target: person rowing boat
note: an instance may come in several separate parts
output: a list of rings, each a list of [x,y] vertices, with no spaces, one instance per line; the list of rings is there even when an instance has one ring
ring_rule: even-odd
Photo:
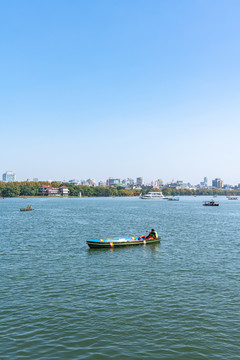
[[[153,238],[154,239],[158,238],[158,236],[157,232],[153,229],[152,228],[151,232],[149,232],[148,236],[145,237],[148,239]]]
[[[157,230],[156,232],[153,228],[151,231],[147,231],[149,234],[146,236],[143,235],[139,237],[139,240],[148,239],[157,239],[158,237]]]

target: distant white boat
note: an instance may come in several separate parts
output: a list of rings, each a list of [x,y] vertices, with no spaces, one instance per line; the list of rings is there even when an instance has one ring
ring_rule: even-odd
[[[148,193],[139,197],[142,199],[149,199],[154,200],[169,199],[163,195],[162,192],[150,192]]]

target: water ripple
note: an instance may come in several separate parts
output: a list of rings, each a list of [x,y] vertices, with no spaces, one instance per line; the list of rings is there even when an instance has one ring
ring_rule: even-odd
[[[240,314],[239,248],[240,228],[239,224],[240,210],[238,203],[231,204],[223,199],[218,209],[203,209],[201,200],[185,197],[176,204],[169,202],[146,202],[136,199],[32,199],[32,206],[37,210],[29,214],[20,214],[19,208],[24,206],[24,199],[8,199],[0,203],[0,219],[2,223],[0,259],[0,299],[1,305],[0,318],[1,360],[81,359],[96,360],[106,359],[123,360],[156,359],[193,360],[204,359],[235,360],[239,356]],[[152,227],[158,228],[162,238],[160,245],[134,248],[92,251],[87,248],[85,239],[109,236],[123,236],[143,233]]]

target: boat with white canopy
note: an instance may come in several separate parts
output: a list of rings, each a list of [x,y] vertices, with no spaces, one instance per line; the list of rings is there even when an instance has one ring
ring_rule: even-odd
[[[165,199],[169,199],[163,195],[162,192],[150,192],[146,194],[145,194],[140,197],[142,199],[158,200]]]

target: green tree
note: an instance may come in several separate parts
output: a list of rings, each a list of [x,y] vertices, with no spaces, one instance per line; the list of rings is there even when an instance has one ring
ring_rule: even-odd
[[[5,187],[2,191],[2,196],[5,197],[16,197],[20,195],[20,188],[13,184],[9,184],[9,185]]]
[[[59,188],[61,185],[61,183],[56,181],[52,181],[51,184],[51,186],[55,188]]]
[[[70,185],[69,187],[68,185],[69,191],[69,195],[72,196],[79,196],[80,190],[78,186],[74,185]]]

